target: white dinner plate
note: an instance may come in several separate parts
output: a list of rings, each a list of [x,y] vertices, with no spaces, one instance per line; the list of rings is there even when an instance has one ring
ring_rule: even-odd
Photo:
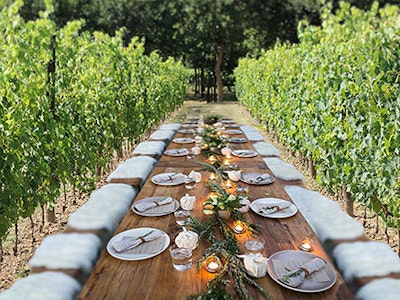
[[[182,129],[178,130],[179,133],[186,134],[194,134],[195,132],[195,130],[193,129]]]
[[[156,196],[154,197],[150,197],[139,200],[134,203],[131,207],[132,211],[139,215],[144,216],[162,216],[167,215],[175,211],[179,208],[179,203],[175,198],[171,203],[160,206],[155,207],[142,212],[138,211],[135,207],[136,204],[143,202],[154,202],[165,198],[167,197]]]
[[[334,269],[324,259],[320,257],[310,253],[297,250],[282,250],[271,255],[268,260],[268,266],[267,271],[271,278],[279,284],[284,287],[295,291],[309,293],[314,293],[324,291],[332,287],[335,283],[337,279],[337,275]],[[299,262],[303,264],[317,257],[322,259],[327,263],[322,269],[317,272],[323,271],[328,276],[329,280],[322,282],[311,281],[306,277],[302,284],[297,287],[293,287],[285,284],[284,282],[280,281],[276,271],[273,265],[274,260],[294,261]]]
[[[151,179],[151,181],[155,184],[159,185],[170,186],[179,185],[184,183],[187,176],[185,174],[179,173],[159,173],[161,174],[154,175]]]
[[[237,157],[244,158],[251,158],[257,156],[258,154],[257,152],[253,150],[248,150],[245,149],[241,150],[234,150],[230,153],[233,155]]]
[[[288,201],[282,199],[276,198],[259,198],[254,201],[250,204],[250,208],[256,213],[261,216],[271,218],[285,218],[290,217],[296,214],[298,210],[296,206]],[[288,207],[269,214],[265,214],[259,211],[259,207],[266,206],[270,206],[279,205],[282,204],[286,204],[291,205]]]
[[[224,133],[231,135],[243,134],[241,133],[244,133],[240,130],[230,129],[232,130],[225,130]]]
[[[181,127],[186,128],[197,127],[197,124],[195,123],[184,123],[186,124],[182,124]]]
[[[266,173],[263,173],[251,172],[249,173],[242,173],[241,176],[240,180],[248,184],[257,185],[261,185],[270,184],[274,182],[276,178]],[[260,178],[259,180],[253,181],[258,178]]]
[[[189,154],[189,150],[185,148],[180,148],[178,149],[168,149],[164,151],[164,154],[170,156],[178,157],[183,156],[185,156]]]
[[[247,139],[245,138],[234,137],[232,138],[228,138],[228,142],[233,143],[246,143],[247,141]]]
[[[142,228],[137,228],[124,231],[111,238],[108,243],[106,248],[110,255],[118,259],[131,261],[142,260],[154,257],[161,253],[167,249],[170,243],[170,239],[168,235],[164,231],[154,228],[148,228],[144,227]],[[139,237],[144,235],[152,230],[162,232],[162,236],[160,238],[164,239],[162,249],[154,253],[148,253],[136,254],[120,252],[115,251],[115,250],[112,246],[115,241],[119,241],[127,237]]]
[[[196,141],[192,138],[177,138],[173,139],[174,144],[175,143],[182,144],[194,143]]]
[[[240,126],[238,124],[230,123],[225,123],[225,127],[228,128],[239,128]]]

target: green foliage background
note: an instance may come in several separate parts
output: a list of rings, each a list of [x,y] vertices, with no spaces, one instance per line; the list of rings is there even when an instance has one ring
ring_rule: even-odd
[[[399,196],[400,182],[400,88],[399,84],[400,56],[400,17],[397,5],[379,9],[377,3],[368,11],[363,11],[342,2],[339,10],[334,15],[328,7],[324,10],[322,16],[322,27],[310,26],[304,22],[299,24],[298,33],[301,42],[295,46],[279,43],[272,50],[264,52],[259,59],[242,58],[235,72],[237,97],[269,130],[276,130],[280,138],[294,151],[298,151],[306,157],[311,157],[315,165],[319,182],[336,191],[344,189],[351,194],[354,200],[360,202],[383,217],[388,225],[400,228],[400,201]]]
[[[9,227],[21,217],[29,217],[37,207],[44,204],[51,205],[59,196],[60,187],[71,184],[81,190],[92,190],[98,168],[107,167],[116,151],[120,150],[125,141],[133,143],[182,104],[189,78],[187,69],[180,63],[171,58],[164,60],[155,52],[145,56],[143,43],[134,37],[127,47],[123,44],[124,31],[120,30],[113,37],[101,32],[90,33],[83,30],[83,21],[70,22],[57,30],[55,23],[48,18],[52,8],[49,4],[47,10],[41,13],[42,17],[31,21],[24,21],[18,13],[23,1],[18,1],[0,12],[0,53],[0,157],[0,238],[5,238]],[[49,72],[49,63],[55,59],[55,73]],[[52,43],[55,38],[55,58]]]

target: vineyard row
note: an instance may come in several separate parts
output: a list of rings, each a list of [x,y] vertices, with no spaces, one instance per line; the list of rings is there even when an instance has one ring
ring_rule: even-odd
[[[290,45],[279,43],[272,49],[263,53],[260,58],[242,58],[235,72],[237,96],[246,108],[269,130],[276,133],[279,139],[285,142],[293,152],[300,153],[314,170],[318,181],[335,192],[345,194],[347,199],[361,203],[383,218],[386,225],[400,229],[400,84],[400,17],[397,5],[380,8],[376,4],[367,12],[355,8],[343,2],[340,9],[333,14],[329,8],[324,9],[322,27],[311,26],[303,22],[299,24],[300,44]]]
[[[123,42],[123,29],[112,37],[99,32],[91,33],[84,31],[84,21],[74,21],[59,29],[47,16],[45,11],[40,19],[26,22],[19,16],[18,11],[22,1],[17,1],[9,8],[2,9],[0,17],[0,91],[1,95],[0,110],[0,183],[0,239],[4,239],[10,227],[21,217],[29,217],[38,206],[50,206],[59,198],[62,187],[73,186],[80,190],[92,189],[99,169],[106,167],[125,142],[135,143],[140,137],[182,104],[189,76],[186,67],[172,59],[164,60],[156,53],[145,55],[143,42],[134,37],[127,47]]]

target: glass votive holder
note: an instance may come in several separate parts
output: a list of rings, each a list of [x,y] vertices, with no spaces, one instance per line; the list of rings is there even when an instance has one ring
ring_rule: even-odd
[[[192,267],[192,251],[191,249],[179,247],[175,244],[169,248],[173,266],[176,270],[181,271],[187,270],[188,269]]]
[[[216,256],[211,256],[207,258],[204,264],[205,267],[207,271],[211,273],[215,273],[219,271],[221,269],[222,265],[221,260]]]
[[[188,150],[187,155],[186,154],[187,159],[193,159],[195,157],[193,151],[192,150]]]
[[[191,190],[189,189],[193,189],[196,187],[196,183],[195,180],[189,177],[188,176],[185,180],[185,188]]]
[[[189,221],[190,212],[186,210],[178,210],[174,212],[175,219],[176,223],[180,226],[182,226],[186,225]]]
[[[312,239],[309,238],[307,237],[303,239],[299,247],[300,249],[300,250],[304,251],[309,252],[313,250],[313,243]]]
[[[209,177],[210,180],[215,180],[216,178],[216,174],[215,173],[211,173]]]
[[[237,192],[242,193],[247,193],[249,189],[248,188],[248,187],[241,186],[237,186],[236,189]]]
[[[244,245],[246,254],[252,254],[250,253],[256,254],[258,253],[263,254],[264,249],[265,245],[265,239],[260,236],[251,236],[250,238],[245,241]]]
[[[231,170],[238,170],[239,169],[239,165],[237,163],[233,163],[231,164],[227,167]]]

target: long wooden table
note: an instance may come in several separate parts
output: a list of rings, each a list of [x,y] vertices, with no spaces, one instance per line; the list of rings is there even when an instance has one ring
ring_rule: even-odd
[[[191,269],[180,272],[173,268],[170,256],[167,250],[153,258],[139,261],[125,261],[114,258],[105,250],[101,255],[95,267],[80,294],[79,299],[185,299],[190,295],[199,293],[205,290],[207,282],[214,276],[202,269],[198,274],[195,261],[200,258],[207,246],[204,241],[193,252],[194,265]],[[268,257],[275,252],[288,249],[298,249],[301,240],[305,237],[310,237],[314,242],[314,249],[312,253],[324,258],[333,266],[334,265],[322,247],[314,233],[300,212],[290,218],[278,219],[264,218],[250,211],[246,215],[249,221],[261,225],[260,233],[266,240],[264,256]],[[153,184],[149,179],[154,175],[167,172],[181,172],[187,175],[190,171],[201,169],[197,161],[202,159],[201,155],[192,160],[184,157],[172,157],[163,155],[139,193],[136,200],[154,196],[171,196],[178,200],[187,193],[196,196],[196,204],[191,213],[194,217],[201,219],[206,217],[202,212],[202,204],[210,193],[207,183],[209,172],[202,170],[203,179],[194,190],[186,190],[184,185],[172,186],[161,186]],[[353,295],[339,273],[337,271],[337,281],[334,286],[325,291],[317,293],[304,293],[290,290],[279,285],[268,276],[255,280],[276,299],[353,299]],[[177,234],[183,229],[176,225],[173,214],[160,217],[142,217],[129,210],[114,234],[133,228],[148,227],[154,227],[168,233],[172,244]],[[289,184],[303,186],[302,181],[288,182],[277,179],[273,184],[259,186],[240,183],[240,185],[248,187],[251,199],[266,197],[272,197],[290,200],[283,187]],[[270,172],[260,156],[253,158],[231,158],[230,163],[237,163],[243,172]],[[251,142],[243,144],[232,144],[235,149],[254,149]],[[170,142],[168,149],[184,147],[192,148],[195,144],[181,145]],[[249,289],[255,299],[265,299],[264,296],[250,287]],[[183,137],[187,136],[177,132],[176,137]]]

